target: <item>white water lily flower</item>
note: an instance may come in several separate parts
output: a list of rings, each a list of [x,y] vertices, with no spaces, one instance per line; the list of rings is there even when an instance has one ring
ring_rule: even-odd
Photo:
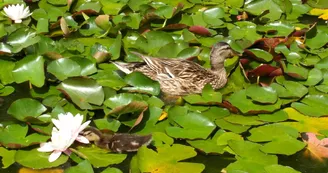
[[[29,7],[24,8],[24,4],[17,4],[15,5],[9,5],[8,7],[4,7],[3,9],[5,13],[6,16],[15,21],[15,23],[21,23],[22,21],[22,19],[26,18],[32,14],[33,13],[30,13]]]
[[[52,128],[52,134],[51,141],[46,143],[42,143],[38,149],[38,151],[43,152],[52,152],[52,153],[48,159],[50,163],[51,162],[52,162],[59,158],[62,152],[68,154],[69,150],[68,149],[73,143],[76,140],[82,143],[89,143],[88,139],[83,136],[79,135],[79,133],[83,130],[89,125],[90,121],[86,121],[86,122],[82,124],[83,119],[82,115],[78,114],[74,117],[71,113],[68,113],[64,114],[59,114],[58,116],[58,120],[56,119],[52,119],[53,124],[57,127]]]

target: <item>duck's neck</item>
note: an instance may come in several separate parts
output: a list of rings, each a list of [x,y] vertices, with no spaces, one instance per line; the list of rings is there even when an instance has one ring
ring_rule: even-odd
[[[213,56],[210,57],[211,70],[214,71],[222,71],[220,70],[224,69],[224,64],[225,58],[221,55],[215,55],[215,57]]]

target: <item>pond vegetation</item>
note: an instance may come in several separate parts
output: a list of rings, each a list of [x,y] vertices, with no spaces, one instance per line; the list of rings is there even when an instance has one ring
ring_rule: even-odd
[[[328,1],[322,0],[113,0],[0,0],[0,95],[0,153],[3,171],[12,172],[44,169],[68,173],[83,172],[117,173],[121,172],[196,173],[205,172],[292,173],[303,172],[308,173],[327,172],[328,145],[328,26]],[[222,89],[214,90],[209,84],[204,87],[201,94],[194,93],[174,98],[161,92],[159,83],[138,72],[124,74],[112,62],[143,62],[133,51],[159,58],[174,58],[197,62],[205,68],[210,68],[210,57],[211,47],[220,41],[228,43],[240,55],[224,61],[229,81]],[[129,133],[142,136],[153,135],[150,146],[143,145],[136,153],[116,153],[93,144],[83,144],[74,140],[84,141],[77,134],[88,124],[104,132]],[[50,162],[51,152],[40,152],[40,146],[55,140],[54,134],[61,129],[56,121],[63,115],[83,116],[83,122],[75,124],[67,120],[65,128],[78,129],[69,140],[67,148],[62,147],[64,153]]]

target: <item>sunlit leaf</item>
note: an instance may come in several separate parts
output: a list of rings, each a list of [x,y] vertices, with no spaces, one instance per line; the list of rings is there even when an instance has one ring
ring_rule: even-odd
[[[93,107],[89,104],[101,105],[103,103],[104,99],[104,93],[102,87],[95,80],[86,78],[71,78],[63,81],[57,88],[59,89],[70,97],[71,100],[81,108],[84,109],[90,109]]]
[[[16,63],[15,67],[12,72],[14,78],[17,83],[23,83],[21,82],[29,81],[34,85],[38,87],[42,87],[43,86],[45,81],[44,62],[44,58],[41,56],[30,55],[25,57]]]
[[[16,152],[15,159],[16,162],[23,166],[36,169],[42,169],[47,168],[56,167],[63,164],[67,161],[69,157],[64,154],[61,155],[57,160],[53,162],[49,162],[48,159],[51,153],[41,152],[37,151],[36,147],[35,149],[29,150],[19,150]]]

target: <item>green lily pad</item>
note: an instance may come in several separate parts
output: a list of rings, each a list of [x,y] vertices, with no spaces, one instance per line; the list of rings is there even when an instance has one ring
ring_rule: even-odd
[[[235,133],[239,133],[238,134],[242,133],[246,131],[250,128],[252,127],[247,125],[242,125],[231,123],[223,119],[217,119],[216,121],[215,119],[215,124],[221,128],[227,130],[231,131]]]
[[[188,103],[193,104],[203,104],[207,105],[210,104],[221,103],[222,101],[222,94],[219,92],[215,92],[210,85],[205,85],[205,87],[203,89],[202,94],[201,96],[197,94],[191,94],[183,97],[183,99],[187,101]]]
[[[127,75],[124,79],[127,84],[131,85],[131,87],[126,87],[122,89],[125,90],[134,92],[149,93],[147,94],[158,95],[160,92],[160,86],[158,82],[156,81],[151,80],[151,79],[139,72],[134,72],[132,73]]]
[[[17,53],[21,51],[23,49],[38,42],[40,39],[40,38],[33,29],[28,28],[24,27],[21,27],[9,35],[7,39],[7,43],[12,46],[12,51],[13,53]]]
[[[261,1],[252,1],[249,3],[245,4],[244,10],[254,15],[261,15],[264,11],[268,10],[271,11],[263,16],[262,17],[262,18],[266,18],[270,20],[270,21],[274,21],[280,18],[280,17],[283,12],[282,8],[276,1],[268,0],[263,0]]]
[[[201,113],[212,121],[215,121],[216,119],[220,119],[230,115],[230,114],[229,110],[225,108],[215,107],[210,107],[209,109]]]
[[[89,161],[87,160],[85,160],[79,163],[78,164],[78,165],[70,167],[64,171],[66,172],[64,173],[75,173],[79,172],[80,173],[94,173],[93,169]]]
[[[266,166],[265,169],[266,173],[277,173],[275,172],[284,173],[302,173],[298,171],[297,171],[292,168],[288,166],[284,166],[276,164],[272,164],[274,165]]]
[[[317,69],[318,68],[314,68],[310,70],[308,74],[307,80],[303,82],[303,81],[298,82],[300,83],[307,86],[313,86],[318,84],[323,78],[323,76],[321,70]]]
[[[254,103],[249,99],[247,99],[246,90],[239,90],[231,95],[228,100],[232,105],[237,107],[242,113],[259,113],[272,112],[280,108],[281,104],[282,104],[281,100],[279,100],[275,103],[271,105],[262,105]]]
[[[62,59],[55,60],[50,63],[47,67],[47,71],[51,73],[57,77],[58,79],[62,81],[68,78],[68,77],[79,76],[81,72],[81,68],[79,64],[76,62],[70,59],[66,58],[60,58]]]
[[[301,101],[301,103],[297,102],[292,103],[292,105],[291,106],[300,112],[306,115],[311,116],[319,117],[320,116],[324,116],[328,115],[328,110],[326,109],[328,105],[328,96],[320,95],[308,95],[306,96]]]
[[[246,116],[234,114],[231,115],[223,118],[223,119],[231,123],[243,125],[248,125],[246,126],[253,125],[260,125],[265,123],[261,121],[260,121],[258,116]]]
[[[268,52],[261,49],[255,48],[251,49],[248,49],[248,51],[252,52],[256,57],[262,61],[267,62],[271,61],[273,58],[272,54],[271,54]]]
[[[120,169],[116,168],[113,168],[109,167],[107,168],[100,173],[123,173]]]
[[[205,169],[204,165],[199,163],[179,162],[179,161],[191,158],[197,155],[197,154],[192,147],[186,146],[179,144],[174,144],[171,146],[165,145],[159,148],[157,148],[157,152],[146,147],[141,147],[138,151],[137,156],[139,168],[141,172],[155,172],[153,171],[162,172],[171,172],[173,169],[177,172],[200,173]],[[174,155],[171,154],[174,153]]]
[[[271,114],[259,114],[258,117],[259,115],[259,120],[269,122],[277,122],[284,121],[288,119],[288,116],[286,112],[282,110],[278,110],[280,111],[277,111]]]
[[[65,163],[66,163],[69,157],[64,154],[61,155],[57,160],[53,162],[49,162],[48,159],[48,158],[50,155],[50,153],[42,152],[37,151],[37,149],[34,149],[30,150],[19,150],[16,152],[15,159],[16,162],[23,166],[35,169],[40,169],[56,167]]]
[[[288,23],[280,21],[278,23],[278,21],[276,22],[271,22],[262,26],[260,25],[257,26],[257,30],[261,32],[269,32],[276,31],[276,33],[272,34],[267,34],[268,37],[285,37],[289,36],[290,33],[294,31],[294,26]]]
[[[78,147],[78,151],[85,155],[87,160],[95,167],[97,168],[100,167],[106,167],[110,165],[117,164],[121,163],[122,162],[126,159],[127,155],[125,154],[117,154],[109,153],[109,151],[104,149],[102,149],[95,147]]]
[[[308,70],[303,67],[293,65],[289,64],[288,63],[287,68],[285,71],[286,74],[294,78],[302,80],[306,80],[308,77]]]
[[[248,137],[249,140],[256,142],[268,142],[261,147],[261,151],[265,152],[266,153],[281,154],[290,155],[294,154],[298,151],[299,151],[305,147],[305,143],[302,142],[297,140],[298,135],[298,131],[294,128],[287,126],[286,126],[279,124],[268,124],[270,125],[261,126],[250,130],[251,136]]]
[[[175,138],[198,139],[198,138],[202,139],[206,139],[215,128],[217,126],[206,117],[199,113],[194,112],[190,112],[188,113],[187,109],[184,107],[179,107],[178,106],[171,108],[168,112],[170,120],[171,119],[181,127],[176,126],[172,127],[167,127],[166,129],[166,133],[170,136],[174,137]]]
[[[204,140],[187,140],[187,144],[188,143],[193,147],[197,149],[206,154],[223,154],[224,152],[224,148],[227,146],[220,146],[217,144],[217,140],[219,136],[220,136],[225,132],[222,130],[218,130],[215,135],[211,138]]]
[[[57,86],[58,89],[68,95],[72,101],[82,109],[90,109],[93,107],[89,104],[101,105],[103,103],[104,99],[104,94],[102,86],[99,85],[95,80],[86,78],[72,78],[64,80],[60,85]]]
[[[96,125],[98,129],[105,129],[110,130],[114,132],[117,132],[121,124],[121,122],[115,119],[105,118],[101,119],[95,119],[94,122]]]
[[[307,88],[301,84],[297,82],[291,81],[283,81],[283,86],[280,85],[276,83],[272,83],[270,86],[275,89],[277,93],[280,98],[300,98],[307,94],[308,92],[308,88]]]
[[[242,39],[246,39],[253,43],[254,42],[259,39],[261,38],[261,34],[260,36],[256,31],[256,24],[253,23],[248,21],[241,21],[243,22],[238,22],[234,23],[236,26],[230,30],[229,31],[229,35],[235,39],[235,40]]]
[[[260,151],[261,145],[256,143],[253,143],[249,141],[231,140],[232,141],[228,141],[228,143],[231,148],[236,154],[237,161],[228,165],[226,169],[228,172],[233,171],[240,171],[256,173],[264,172],[264,168],[267,166],[274,164],[278,164],[278,160],[277,156],[273,155],[269,155],[264,153]]]
[[[43,113],[47,110],[45,106],[42,105],[39,101],[29,98],[22,98],[24,99],[19,99],[13,102],[9,108],[8,107],[7,113],[12,115],[15,118],[21,121],[34,122],[49,122],[51,117],[40,117],[42,113]]]
[[[224,145],[224,146],[228,145],[228,141],[233,140],[243,140],[243,137],[241,135],[231,132],[226,132],[222,134],[217,138],[217,144],[221,146]]]
[[[15,67],[15,63],[11,61],[6,61],[1,59],[0,62],[0,67],[1,65],[0,72],[0,80],[3,85],[9,84],[13,82],[14,82],[14,78],[12,72],[11,72],[14,68]]]
[[[35,133],[34,133],[28,136],[26,136],[28,130],[28,126],[23,126],[16,124],[11,124],[13,125],[9,125],[4,128],[0,129],[1,133],[0,134],[0,143],[4,146],[8,147],[9,148],[20,148],[29,146],[34,144],[38,144],[42,142],[46,142],[49,138],[49,136],[39,135],[41,134]]]
[[[15,82],[20,83],[27,81],[29,81],[34,85],[38,87],[42,87],[43,86],[45,81],[44,64],[44,60],[42,56],[39,56],[29,55],[17,62],[16,63],[15,67],[12,72]]]
[[[14,163],[15,163],[15,159],[13,158],[15,158],[16,150],[8,150],[2,147],[0,147],[0,155],[2,158],[2,164],[4,169],[7,168]]]
[[[266,104],[273,104],[277,101],[278,97],[276,91],[271,87],[261,87],[257,85],[250,85],[246,90],[246,95],[252,99],[253,101]]]
[[[107,99],[104,103],[104,104],[112,109],[108,114],[117,114],[121,115],[122,114],[140,111],[144,110],[148,105],[147,104],[140,95],[127,93],[122,93],[113,96]]]

